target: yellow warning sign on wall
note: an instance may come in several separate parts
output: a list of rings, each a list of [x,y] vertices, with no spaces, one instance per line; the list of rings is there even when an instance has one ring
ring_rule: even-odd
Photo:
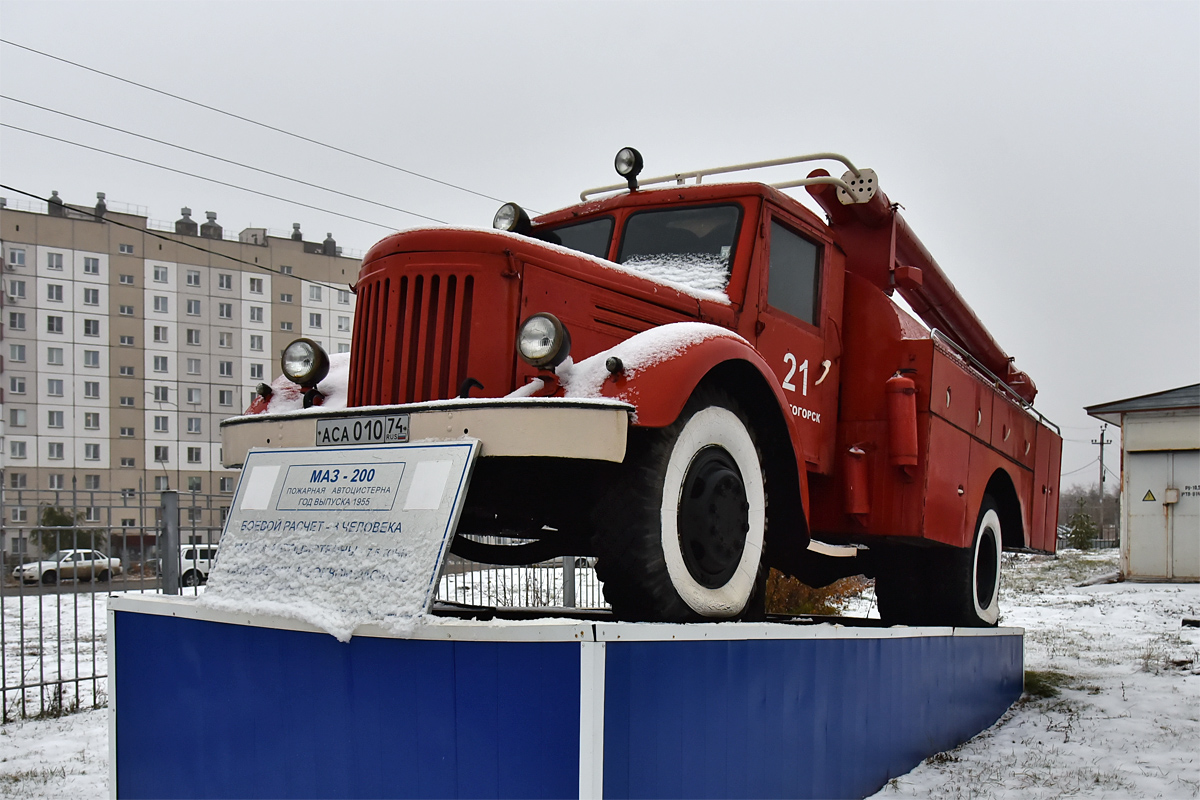
[[[1143,501],[1155,501],[1156,499],[1152,492],[1152,490],[1148,490],[1143,498]]]

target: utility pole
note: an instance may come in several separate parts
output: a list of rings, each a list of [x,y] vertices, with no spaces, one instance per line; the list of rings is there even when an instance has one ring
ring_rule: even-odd
[[[1099,445],[1100,449],[1099,462],[1099,468],[1100,472],[1099,476],[1100,508],[1100,520],[1099,525],[1101,538],[1104,538],[1104,517],[1105,483],[1104,446],[1113,442],[1105,439],[1105,434],[1107,427],[1107,423],[1103,423],[1101,427],[1099,440],[1092,440],[1092,445]]]

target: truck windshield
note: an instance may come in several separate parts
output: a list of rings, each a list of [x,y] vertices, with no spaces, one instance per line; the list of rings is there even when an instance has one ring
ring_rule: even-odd
[[[697,289],[723,291],[728,284],[741,213],[740,205],[731,204],[641,212],[633,215],[626,222],[617,261],[648,277],[673,281]]]
[[[610,216],[567,225],[544,231],[534,230],[532,234],[537,239],[601,258],[607,258],[613,227],[613,220]]]

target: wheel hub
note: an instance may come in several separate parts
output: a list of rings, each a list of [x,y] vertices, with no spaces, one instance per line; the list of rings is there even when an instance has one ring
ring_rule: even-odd
[[[725,585],[733,575],[742,557],[749,528],[749,506],[742,477],[731,455],[721,447],[709,446],[699,451],[692,461],[682,484],[678,510],[678,530],[683,560],[691,576],[704,587],[714,589]]]

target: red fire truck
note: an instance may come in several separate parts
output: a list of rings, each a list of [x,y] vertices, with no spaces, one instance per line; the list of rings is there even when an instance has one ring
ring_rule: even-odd
[[[451,551],[475,561],[496,564],[534,563],[559,555],[592,556],[614,614],[625,619],[678,621],[761,618],[767,570],[772,566],[815,587],[858,573],[874,576],[881,616],[892,624],[996,625],[1002,548],[1054,552],[1061,439],[1057,430],[1031,407],[1036,389],[984,327],[881,189],[875,173],[831,152],[641,179],[642,156],[628,147],[615,158],[622,182],[582,193],[582,203],[532,219],[515,203],[502,206],[491,229],[434,228],[399,232],[374,245],[361,265],[348,375],[338,382],[327,376],[330,357],[312,340],[296,340],[282,354],[283,377],[260,391],[246,414],[223,423],[226,463],[237,466],[250,448],[475,437],[482,445]],[[841,178],[820,169],[786,183],[703,183],[710,176],[815,161],[841,162]],[[825,212],[825,221],[780,189],[803,186]],[[923,325],[891,299],[898,292]]]

